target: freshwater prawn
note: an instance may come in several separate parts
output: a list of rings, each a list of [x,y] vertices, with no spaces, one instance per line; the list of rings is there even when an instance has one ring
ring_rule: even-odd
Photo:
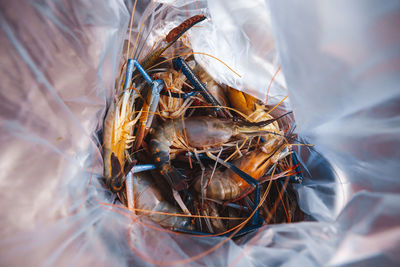
[[[191,229],[191,221],[189,217],[178,216],[180,213],[179,209],[170,203],[165,199],[156,185],[150,173],[146,172],[135,173],[129,172],[127,176],[127,185],[126,192],[123,193],[123,201],[129,208],[133,208],[137,210],[137,214],[145,216],[157,223],[165,227],[172,229],[176,228],[181,229]]]
[[[121,76],[117,84],[123,83],[123,88],[122,93],[118,85],[116,94],[109,107],[104,120],[103,142],[104,179],[107,187],[112,191],[116,193],[120,192],[124,186],[125,175],[135,163],[130,150],[133,147],[136,151],[141,145],[143,139],[151,126],[154,113],[157,110],[160,93],[164,86],[163,80],[152,80],[146,71],[154,65],[160,57],[162,53],[174,43],[179,37],[193,26],[206,18],[204,15],[197,15],[186,20],[170,32],[160,46],[160,47],[152,52],[139,62],[135,59],[128,59],[126,67],[125,79]],[[143,79],[137,79],[140,75],[144,78],[145,82],[152,87],[147,91],[147,96],[143,98],[145,100],[142,105],[141,109],[137,109],[136,100],[141,96],[137,92],[139,88],[146,88],[143,85]]]
[[[192,148],[205,149],[222,146],[232,138],[244,138],[250,135],[256,136],[266,133],[261,128],[266,125],[270,124],[286,115],[285,114],[277,118],[257,123],[252,123],[241,121],[236,122],[226,119],[202,116],[185,118],[184,125],[181,120],[177,119],[171,120],[159,125],[154,131],[151,137],[150,144],[150,151],[156,165],[161,173],[166,179],[173,189],[179,191],[189,188],[187,183],[170,163],[170,156],[171,148],[184,149]]]
[[[259,180],[273,164],[277,163],[280,159],[285,157],[288,155],[288,151],[283,144],[285,143],[284,137],[277,136],[270,139],[260,147],[250,152],[233,162],[232,164],[256,180]],[[212,199],[225,200],[229,200],[237,198],[247,190],[249,189],[250,185],[240,176],[229,168],[224,171],[217,170],[212,174],[211,170],[206,170],[204,177],[210,178],[209,180],[205,179],[205,183],[201,184],[201,179],[197,179],[194,185],[195,190],[200,193],[204,190],[205,192],[205,196]]]

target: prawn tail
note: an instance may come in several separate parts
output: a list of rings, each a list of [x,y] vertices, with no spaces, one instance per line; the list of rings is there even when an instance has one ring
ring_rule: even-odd
[[[163,166],[158,169],[160,169],[160,173],[166,180],[171,186],[173,188],[178,191],[182,191],[183,190],[188,189],[188,184],[185,179],[185,177],[176,170],[172,165],[168,164],[164,164]]]

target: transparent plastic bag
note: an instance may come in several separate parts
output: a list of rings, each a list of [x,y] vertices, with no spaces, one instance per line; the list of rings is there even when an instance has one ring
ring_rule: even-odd
[[[399,2],[357,1],[313,2],[300,5],[289,1],[208,1],[159,1],[172,3],[137,3],[132,31],[136,34],[148,13],[139,48],[144,43],[143,54],[148,52],[155,40],[191,15],[206,13],[210,19],[190,31],[187,36],[194,50],[218,57],[238,73],[241,77],[206,55],[196,54],[196,59],[206,66],[217,80],[264,99],[269,87],[271,103],[276,103],[286,96],[286,79],[290,102],[295,114],[299,134],[314,146],[319,153],[305,151],[302,158],[309,172],[304,172],[305,182],[297,187],[301,208],[318,221],[266,226],[234,243],[231,239],[194,237],[170,233],[144,218],[134,217],[134,222],[122,208],[112,206],[114,197],[98,182],[102,175],[101,143],[97,135],[102,125],[107,102],[111,99],[119,69],[133,3],[118,1],[27,1],[19,0],[0,3],[1,46],[1,70],[0,143],[1,147],[0,202],[1,209],[0,265],[19,266],[24,264],[68,266],[73,265],[167,265],[182,264],[216,266],[237,264],[250,266],[279,265],[360,265],[393,264],[399,261],[399,188],[399,118],[398,113],[399,89]]]
[[[395,207],[400,199],[399,161],[400,127],[399,105],[400,95],[399,87],[400,77],[400,3],[396,1],[379,2],[375,1],[310,1],[305,5],[291,1],[267,1],[270,10],[275,39],[289,91],[289,95],[300,134],[315,145],[316,149],[326,158],[340,179],[340,186],[344,194],[344,199],[336,198],[345,206],[338,217],[332,216],[337,232],[333,238],[334,242],[331,253],[322,263],[328,263],[332,265],[397,265],[400,261],[400,231],[398,227],[400,220],[400,209]],[[310,194],[317,196],[333,186],[328,184],[321,186],[318,182],[298,187],[300,202],[311,203]],[[317,205],[308,205],[302,207],[310,211],[323,210]]]

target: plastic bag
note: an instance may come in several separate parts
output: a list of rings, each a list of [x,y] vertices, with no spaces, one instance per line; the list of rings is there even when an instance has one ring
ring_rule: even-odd
[[[290,92],[290,98],[299,132],[311,142],[333,167],[341,181],[340,185],[343,189],[345,198],[341,201],[345,206],[339,215],[331,218],[337,232],[332,238],[334,242],[330,252],[322,263],[327,262],[331,265],[394,265],[400,263],[400,231],[398,227],[400,220],[400,209],[395,207],[400,199],[399,160],[400,155],[398,148],[400,143],[399,134],[400,66],[400,3],[396,1],[389,1],[384,4],[374,1],[313,1],[305,5],[291,1],[268,1],[271,12],[273,30],[287,84]],[[322,186],[314,183],[297,188],[300,198],[309,203],[306,208],[310,211],[321,210],[320,203],[307,201],[310,193],[316,195],[333,186],[326,184]]]
[[[206,56],[196,55],[196,59],[212,69],[217,80],[247,91],[263,99],[269,86],[273,100],[277,101],[286,95],[283,73],[288,86],[291,104],[295,113],[299,133],[321,153],[306,154],[303,158],[310,173],[305,172],[305,183],[297,187],[301,208],[318,221],[279,225],[268,225],[236,242],[222,238],[193,237],[168,233],[144,218],[136,218],[135,222],[121,209],[112,205],[114,197],[101,186],[102,162],[97,132],[101,128],[107,101],[112,95],[133,3],[118,1],[19,1],[0,3],[1,46],[1,93],[0,120],[1,156],[0,193],[1,221],[0,263],[7,266],[28,264],[55,265],[167,265],[182,264],[216,266],[237,264],[251,266],[344,264],[359,265],[393,264],[399,261],[399,210],[396,204],[400,201],[398,173],[399,118],[398,113],[399,85],[399,4],[395,1],[382,4],[371,1],[356,1],[314,2],[303,5],[281,1],[255,2],[237,1],[172,1],[172,6],[159,3],[140,3],[136,6],[133,32],[137,33],[146,14],[151,14],[145,24],[143,53],[149,50],[155,39],[191,15],[207,12],[210,20],[189,32],[188,37],[195,51],[212,54],[225,62],[242,77]],[[281,62],[277,59],[272,37],[274,35]],[[283,71],[277,72],[281,63]]]

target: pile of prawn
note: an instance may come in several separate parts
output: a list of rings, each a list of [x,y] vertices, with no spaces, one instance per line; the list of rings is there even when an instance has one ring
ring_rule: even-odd
[[[120,202],[138,216],[142,216],[170,229],[186,233],[224,235],[233,231],[245,233],[267,223],[282,223],[301,221],[304,215],[299,208],[292,184],[301,180],[301,172],[293,150],[296,139],[292,114],[284,112],[284,108],[277,106],[272,107],[243,92],[216,82],[195,59],[194,54],[183,35],[194,25],[204,23],[205,15],[197,15],[183,22],[167,34],[148,55],[132,57],[129,53],[117,78],[114,98],[110,101],[104,121],[103,138],[104,186],[117,195]]]

